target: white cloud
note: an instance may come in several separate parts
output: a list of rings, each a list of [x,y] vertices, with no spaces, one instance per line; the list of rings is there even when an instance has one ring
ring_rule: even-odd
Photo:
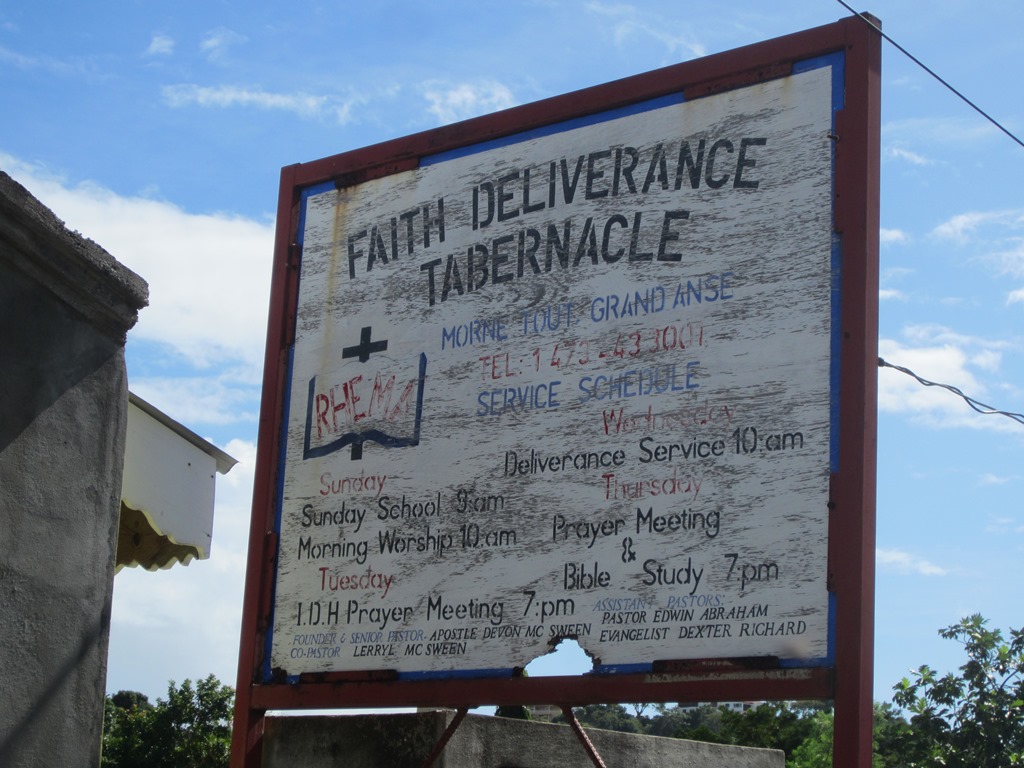
[[[132,376],[130,383],[132,391],[148,402],[159,405],[161,410],[174,415],[175,419],[185,424],[198,423],[210,425],[253,424],[257,422],[260,396],[260,382],[243,371],[230,370],[224,373],[204,376],[177,376],[173,378],[146,376]]]
[[[920,154],[904,148],[895,146],[889,148],[887,154],[894,159],[905,161],[917,166],[933,165],[934,161]]]
[[[130,332],[133,338],[165,344],[198,366],[236,363],[249,368],[261,365],[265,337],[273,243],[273,225],[223,213],[189,214],[171,203],[138,197],[125,197],[92,183],[70,185],[36,167],[23,164],[8,156],[0,156],[0,164],[72,229],[93,240],[150,284],[150,305],[141,311],[138,325]]]
[[[48,56],[31,56],[19,53],[0,45],[0,63],[8,64],[22,70],[40,70],[55,76],[80,75],[91,75],[95,74],[94,68],[88,59],[74,59],[64,60]]]
[[[707,55],[707,50],[703,45],[689,36],[680,33],[681,24],[675,20],[668,20],[629,4],[613,4],[598,2],[589,2],[586,7],[589,12],[612,20],[613,38],[616,46],[621,47],[637,45],[647,45],[651,39],[665,47],[668,54],[674,61]]]
[[[986,533],[993,534],[1002,537],[1024,533],[1024,525],[1021,525],[1016,518],[1009,516],[1002,516],[991,519],[984,529]],[[1007,482],[1011,479],[1016,480],[1016,478],[996,478],[994,482]]]
[[[977,400],[985,401],[990,390],[976,373],[984,371],[986,380],[998,380],[1003,355],[1010,347],[1006,343],[958,334],[945,327],[934,325],[921,325],[904,328],[904,340],[880,339],[879,353],[888,363],[905,368],[927,381],[957,387],[965,394]],[[879,369],[879,410],[901,414],[918,423],[941,428],[963,427],[1019,432],[1020,426],[1005,417],[978,414],[959,396],[943,387],[923,385],[911,376],[888,367]]]
[[[915,270],[905,267],[889,267],[882,272],[881,277],[884,280],[900,279],[914,274]]]
[[[18,68],[27,70],[37,68],[43,65],[44,60],[18,53],[0,45],[0,62],[14,66]]]
[[[905,326],[902,332],[906,338],[916,343],[947,343],[978,348],[1007,349],[1008,343],[1000,341],[995,341],[959,333],[939,324],[926,323]]]
[[[973,142],[988,137],[995,137],[999,131],[987,121],[971,117],[957,118],[944,118],[933,116],[887,121],[882,127],[882,135],[890,140],[908,143],[932,142],[944,144],[968,145]]]
[[[170,55],[174,52],[175,42],[171,37],[161,34],[155,34],[145,52],[148,56],[163,56]]]
[[[932,233],[936,237],[970,247],[975,259],[991,267],[1000,275],[1009,275],[1016,278],[1024,277],[1024,236],[1019,233],[1024,230],[1024,209],[1006,209],[991,211],[973,211],[956,215],[936,226]],[[1006,302],[1011,305],[1024,300],[1024,288],[1008,290]]]
[[[1002,273],[1012,275],[1016,277],[1024,277],[1024,238],[1016,237],[1007,237],[1001,242],[1002,248],[994,252],[989,258]],[[1017,222],[1024,225],[1024,220]]]
[[[428,104],[428,111],[437,118],[441,125],[512,107],[518,103],[509,88],[503,84],[495,81],[482,81],[475,83],[450,84],[432,80],[422,85],[422,93]]]
[[[879,566],[884,569],[901,573],[913,573],[925,576],[942,576],[948,574],[947,570],[928,561],[906,552],[899,550],[877,548],[876,553],[876,559]]]
[[[241,34],[225,28],[218,28],[207,33],[200,43],[200,50],[205,53],[210,60],[215,61],[223,59],[231,47],[247,42],[247,38]]]
[[[1002,349],[989,347],[984,349],[979,350],[971,355],[969,363],[985,371],[994,373],[998,371],[1002,361],[1003,352]]]
[[[885,228],[881,228],[879,234],[881,244],[885,245],[896,244],[904,244],[910,241],[909,235],[904,230]]]
[[[985,486],[998,485],[1003,485],[1008,483],[1016,478],[1005,476],[1000,476],[993,473],[984,473],[980,479],[980,484]]]
[[[880,276],[881,286],[879,292],[879,298],[884,301],[889,300],[893,300],[906,301],[908,297],[904,291],[891,287],[890,283],[899,281],[908,276],[913,274],[913,270],[907,268],[894,267],[884,270]]]
[[[1002,210],[1004,211],[970,212],[956,215],[934,228],[933,233],[937,237],[961,243],[968,242],[982,226],[993,223],[1004,224],[1020,223],[1024,218],[1024,212],[1017,210]]]
[[[166,103],[173,108],[192,106],[224,108],[244,107],[291,112],[305,118],[315,118],[332,114],[339,125],[348,124],[352,118],[352,109],[364,100],[358,97],[345,98],[304,93],[278,93],[234,86],[201,86],[194,84],[176,84],[163,87],[162,94]]]

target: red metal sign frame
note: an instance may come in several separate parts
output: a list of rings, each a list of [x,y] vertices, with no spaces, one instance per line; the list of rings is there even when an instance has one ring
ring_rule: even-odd
[[[871,761],[875,504],[881,36],[862,19],[851,17],[839,22],[312,162],[284,167],[281,178],[256,471],[241,636],[232,765],[237,768],[260,766],[264,714],[271,709],[548,704],[563,706],[630,701],[771,700],[833,699],[836,711],[834,752],[836,768],[867,768]],[[844,108],[835,114],[834,229],[842,244],[841,374],[839,468],[831,477],[828,584],[835,600],[835,666],[788,670],[740,660],[659,662],[646,674],[587,675],[578,677],[455,679],[399,681],[373,674],[328,674],[295,683],[258,682],[272,607],[276,546],[274,526],[283,408],[289,350],[294,334],[299,258],[296,246],[300,196],[303,189],[331,180],[347,186],[416,167],[422,157],[682,91],[687,100],[789,75],[795,62],[835,53],[844,54]]]

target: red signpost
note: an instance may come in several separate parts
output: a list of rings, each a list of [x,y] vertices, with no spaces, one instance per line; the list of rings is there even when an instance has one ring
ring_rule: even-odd
[[[265,711],[290,709],[745,700],[834,699],[836,768],[867,768],[871,759],[878,232],[880,35],[856,18],[282,170],[239,667],[232,766],[258,767]],[[576,677],[521,677],[519,668],[562,637],[572,637],[600,660],[592,674]],[[675,424],[669,443],[610,435],[608,414],[625,414],[596,401],[646,404],[647,423]],[[728,427],[713,433],[701,390],[719,394]],[[627,471],[651,464],[675,470],[626,484]],[[669,420],[667,404],[688,403],[689,431]],[[650,317],[668,306],[666,286],[676,287],[676,316]],[[536,450],[553,436],[567,440],[551,458]],[[627,192],[636,211],[606,207]],[[504,452],[479,459],[494,435]],[[673,506],[659,508],[657,494],[672,492]],[[456,640],[419,647],[433,635]],[[689,610],[703,601],[705,624]],[[540,343],[538,321],[552,333]],[[459,485],[443,468],[458,467]]]

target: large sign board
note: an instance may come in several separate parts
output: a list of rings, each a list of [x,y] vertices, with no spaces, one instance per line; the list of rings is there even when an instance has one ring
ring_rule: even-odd
[[[850,520],[869,514],[863,464],[844,476],[843,459],[864,456],[870,403],[871,313],[871,199],[838,203],[843,167],[870,167],[866,139],[840,149],[842,113],[859,86],[850,85],[852,38],[864,36],[849,21],[750,49],[733,62],[722,56],[594,89],[590,98],[566,98],[284,171],[264,420],[254,522],[247,609],[254,642],[243,641],[242,674],[267,690],[316,691],[317,681],[362,681],[348,690],[403,690],[380,700],[415,703],[470,679],[505,680],[568,637],[593,657],[596,673],[630,680],[694,661],[796,670],[831,669],[837,660],[837,585],[867,562],[861,547],[836,557],[836,477],[856,490]],[[854,237],[843,236],[844,219],[867,206]]]
[[[804,661],[828,656],[827,533],[833,380],[832,126],[834,63],[826,59],[809,71],[689,102],[669,97],[527,136],[425,159],[419,168],[339,189],[332,183],[307,190],[303,201],[297,323],[289,380],[270,667],[288,673],[389,669],[454,673],[522,667],[570,636],[603,666],[636,665],[663,659],[768,656]]]

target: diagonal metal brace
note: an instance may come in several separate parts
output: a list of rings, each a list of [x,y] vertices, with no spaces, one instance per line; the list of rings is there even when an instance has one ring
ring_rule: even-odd
[[[589,758],[597,768],[607,768],[602,758],[580,724],[570,706],[566,705],[560,707],[567,722],[573,730],[586,751]]]
[[[423,764],[421,768],[430,768],[441,754],[452,737],[461,724],[468,712],[468,707],[458,708],[455,716]]]

